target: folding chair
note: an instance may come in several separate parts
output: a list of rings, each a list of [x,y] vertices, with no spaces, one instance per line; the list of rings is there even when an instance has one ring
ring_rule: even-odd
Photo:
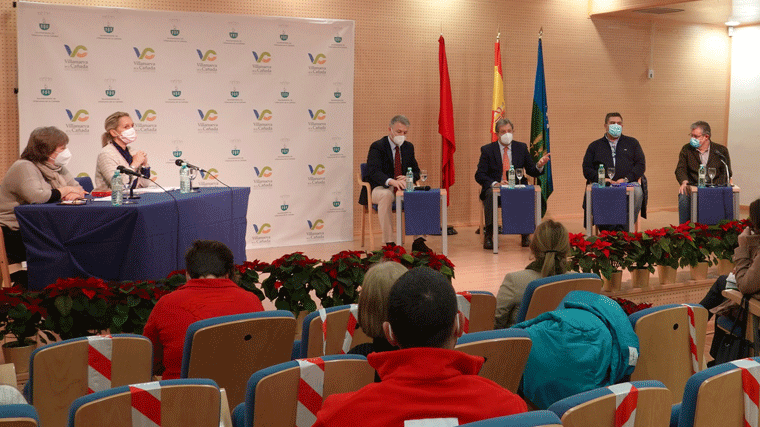
[[[342,354],[359,344],[372,342],[372,339],[362,332],[355,321],[358,317],[358,308],[356,304],[339,306],[323,309],[310,313],[304,318],[301,338],[299,358],[308,358],[334,354]],[[323,330],[322,314],[325,316],[327,327]],[[349,325],[353,325],[353,334],[347,334]],[[354,310],[354,321],[350,317],[352,306]]]
[[[538,411],[526,412],[526,413],[494,418],[465,424],[463,424],[459,427],[562,427],[560,419],[552,412],[545,410],[536,410]]]
[[[95,393],[76,399],[72,404],[69,412],[68,427],[127,427],[157,425],[163,427],[183,427],[187,426],[208,427],[218,427],[220,420],[220,390],[213,381],[206,379],[177,379],[130,385]]]
[[[457,298],[459,310],[464,314],[466,321],[464,333],[468,333],[492,330],[493,328],[496,304],[496,298],[491,292],[485,291],[464,291],[457,293]]]
[[[0,405],[0,426],[7,427],[38,427],[40,423],[36,410],[32,405],[24,404],[10,404],[8,405]]]
[[[517,323],[537,317],[539,314],[554,310],[568,293],[575,290],[583,290],[599,294],[601,288],[602,282],[598,275],[591,273],[568,273],[535,280],[529,283],[524,293],[517,319]]]
[[[457,340],[456,350],[475,356],[480,356],[486,359],[484,364],[479,373],[483,377],[491,380],[514,393],[517,392],[530,352],[532,343],[528,332],[522,329],[501,329],[489,331],[475,332],[464,335]]]
[[[93,188],[94,188],[92,180],[89,176],[86,176],[82,177],[76,177],[75,179],[83,189],[87,192],[92,192]]]
[[[275,310],[224,316],[202,320],[189,325],[186,333],[181,372],[181,378],[210,378],[226,390],[230,404],[234,406],[244,401],[247,379],[258,370],[290,360],[296,323],[295,318],[291,312],[282,310]]]

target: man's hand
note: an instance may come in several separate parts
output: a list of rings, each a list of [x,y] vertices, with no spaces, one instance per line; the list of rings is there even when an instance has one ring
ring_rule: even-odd
[[[537,166],[539,168],[543,167],[545,165],[549,162],[550,158],[550,153],[547,153],[538,161]]]
[[[388,181],[388,184],[389,188],[395,188],[399,190],[403,191],[407,188],[406,187],[405,177],[397,177],[396,179],[392,179]]]
[[[688,195],[689,191],[688,181],[684,181],[681,185],[679,189],[679,194]]]
[[[614,182],[614,183],[619,184],[623,184],[629,182],[626,178],[622,178],[615,181]]]

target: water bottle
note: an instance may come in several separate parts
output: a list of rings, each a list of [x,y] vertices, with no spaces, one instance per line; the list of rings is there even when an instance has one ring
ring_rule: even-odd
[[[112,206],[121,206],[123,198],[122,190],[123,184],[120,172],[116,170],[111,180],[111,200]]]
[[[180,193],[188,193],[191,191],[190,184],[190,178],[188,166],[184,165],[180,169]]]
[[[605,169],[604,165],[600,163],[598,169],[598,184],[600,187],[604,187],[606,183],[605,182]]]
[[[406,191],[409,192],[414,191],[414,177],[411,166],[409,167],[406,174]]]
[[[516,175],[515,172],[514,166],[510,166],[510,168],[508,172],[508,187],[511,189],[515,188]]]
[[[702,188],[705,187],[706,181],[706,169],[704,164],[701,164],[699,168],[698,175],[698,187]]]

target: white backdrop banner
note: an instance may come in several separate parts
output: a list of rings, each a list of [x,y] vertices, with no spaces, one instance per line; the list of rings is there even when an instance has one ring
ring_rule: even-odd
[[[179,186],[178,157],[209,172],[193,181],[195,186],[220,186],[209,174],[231,186],[251,187],[246,243],[252,248],[353,240],[353,211],[352,206],[354,21],[231,15],[70,6],[20,2],[18,6],[18,52],[20,144],[22,151],[33,128],[53,125],[67,132],[73,157],[68,168],[75,175],[93,177],[106,117],[118,110],[131,114],[138,137],[132,148],[147,152],[154,180],[164,186]]]

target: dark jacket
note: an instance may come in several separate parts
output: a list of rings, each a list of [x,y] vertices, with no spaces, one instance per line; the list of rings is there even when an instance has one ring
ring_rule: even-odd
[[[503,180],[502,173],[503,166],[502,157],[498,141],[485,145],[481,147],[481,153],[476,173],[475,174],[475,179],[482,187],[480,194],[480,199],[483,200],[486,192],[493,182],[500,182]],[[528,184],[526,174],[537,178],[541,173],[538,169],[529,152],[526,144],[518,141],[512,141],[512,164],[516,168],[524,168],[525,174],[520,184]]]
[[[370,183],[372,189],[378,186],[384,186],[388,178],[395,179],[394,172],[394,160],[388,136],[386,136],[373,143],[370,148],[367,159],[367,174],[362,178],[366,181]],[[414,182],[418,181],[420,177],[420,170],[415,157],[414,146],[411,142],[406,141],[400,146],[401,151],[402,175],[405,175],[410,166],[414,175]],[[367,201],[366,191],[363,190],[360,195],[359,204],[366,205]]]
[[[639,180],[644,173],[646,168],[644,153],[637,139],[622,134],[618,141],[616,148],[615,174],[612,180],[617,180],[623,178],[628,178],[629,182],[635,182]],[[589,145],[583,160],[583,172],[587,184],[597,182],[598,165],[603,164],[605,168],[613,166],[612,153],[608,140],[604,137],[594,141]]]
[[[675,172],[679,185],[684,181],[688,181],[688,185],[697,185],[698,181],[698,171],[701,163],[698,150],[686,143],[682,148],[679,155],[679,160]],[[726,177],[726,168],[720,159],[722,154],[728,166],[730,176],[732,176],[731,164],[728,150],[725,146],[711,141],[709,148],[709,156],[706,168],[714,167],[716,170],[715,185],[725,185],[728,181]]]

